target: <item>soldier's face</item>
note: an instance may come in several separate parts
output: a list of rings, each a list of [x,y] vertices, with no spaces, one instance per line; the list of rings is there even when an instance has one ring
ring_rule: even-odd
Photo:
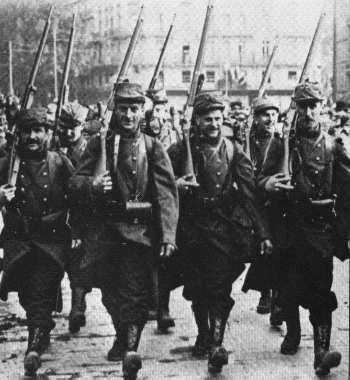
[[[71,128],[67,128],[63,130],[63,134],[64,138],[67,142],[71,144],[77,141],[78,141],[82,134],[83,128],[84,128],[83,124],[80,124],[76,126]]]
[[[155,135],[159,135],[160,134],[165,122],[166,118],[166,108],[164,104],[158,104],[153,107],[153,108],[150,120],[149,121],[149,127]]]
[[[48,134],[47,131],[44,126],[37,125],[30,128],[28,128],[24,129],[21,133],[21,137],[20,137],[22,145],[29,151],[32,152],[37,152],[42,151],[46,143],[48,138]]]
[[[127,131],[135,131],[138,129],[141,119],[143,115],[143,105],[138,103],[122,103],[116,105],[114,111],[116,119],[117,125]]]
[[[274,109],[267,109],[255,116],[256,123],[257,125],[257,129],[262,132],[267,132],[272,133],[275,125],[277,121],[278,115],[277,111]]]
[[[312,131],[317,129],[319,125],[321,112],[322,108],[322,102],[302,102],[296,104],[296,107],[298,115],[298,128],[299,128],[305,131]]]
[[[223,123],[223,114],[221,110],[214,110],[206,113],[197,117],[197,122],[199,129],[200,133],[205,137],[209,139],[217,139],[221,134],[221,130]]]

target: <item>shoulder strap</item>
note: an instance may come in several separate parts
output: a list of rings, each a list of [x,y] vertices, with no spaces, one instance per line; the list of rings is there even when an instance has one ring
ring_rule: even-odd
[[[155,147],[154,138],[146,134],[143,134],[146,151],[148,162],[153,162],[154,151]]]
[[[224,142],[226,147],[227,157],[230,165],[232,163],[234,155],[234,148],[233,143],[226,138],[224,138]]]

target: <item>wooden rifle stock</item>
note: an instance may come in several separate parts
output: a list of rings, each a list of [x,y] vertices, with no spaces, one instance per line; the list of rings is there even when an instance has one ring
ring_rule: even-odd
[[[279,42],[277,37],[275,43],[263,76],[261,83],[258,90],[258,99],[264,96],[272,70],[274,61],[278,47]],[[252,106],[247,122],[247,126],[245,130],[245,152],[250,160],[251,158],[250,136],[252,127],[254,119],[253,115],[254,111]]]
[[[107,160],[106,143],[106,139],[107,133],[113,112],[114,107],[114,103],[116,88],[119,83],[126,79],[127,73],[138,41],[141,35],[141,30],[143,22],[142,14],[144,6],[142,6],[132,35],[129,44],[122,64],[112,91],[107,102],[107,106],[104,113],[102,121],[103,121],[103,126],[100,131],[101,153],[96,166],[94,174],[96,177],[106,172],[107,170]],[[116,143],[120,141],[116,139]]]
[[[183,139],[185,147],[186,157],[184,167],[184,175],[191,175],[194,182],[196,182],[192,154],[190,144],[190,131],[194,101],[196,96],[202,88],[204,81],[204,75],[200,73],[205,51],[205,46],[207,39],[209,27],[210,22],[213,8],[213,5],[209,2],[207,9],[199,46],[195,65],[192,78],[190,89],[184,109],[184,118],[188,121],[186,126],[184,125],[182,126],[183,134]]]
[[[72,24],[70,34],[65,62],[60,91],[56,110],[55,119],[55,129],[54,133],[57,134],[59,119],[61,114],[62,108],[66,102],[68,102],[69,89],[68,80],[69,72],[71,64],[71,60],[73,51],[74,40],[75,34],[75,21],[77,15],[73,14]]]
[[[148,92],[154,90],[159,74],[164,58],[164,55],[169,41],[174,24],[176,16],[176,14],[174,14],[172,22],[170,26],[164,42],[155,69],[151,80],[148,88]]]
[[[43,52],[45,46],[49,31],[51,23],[51,17],[53,9],[53,6],[51,6],[41,38],[38,49],[36,53],[34,61],[29,78],[29,80],[22,98],[21,105],[20,109],[22,110],[30,108],[33,101],[34,93],[36,92],[35,81],[37,75]],[[8,180],[8,184],[15,187],[16,183],[19,169],[20,160],[16,150],[17,150],[18,140],[18,135],[15,124],[13,130],[13,140],[10,152],[9,165]]]
[[[281,172],[288,176],[292,175],[291,170],[289,163],[289,156],[290,146],[289,142],[290,138],[290,132],[295,131],[296,127],[297,119],[297,115],[294,103],[292,99],[287,112],[287,120],[284,126],[283,135],[283,145],[284,149],[282,161],[281,166]],[[317,24],[310,46],[300,77],[298,83],[299,84],[306,80],[309,74],[312,61],[316,48],[316,44],[319,40],[321,28],[323,21],[325,17],[325,12],[322,11]]]

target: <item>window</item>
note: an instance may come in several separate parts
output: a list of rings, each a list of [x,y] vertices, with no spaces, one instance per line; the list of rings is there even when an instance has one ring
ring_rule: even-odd
[[[295,71],[288,71],[288,80],[295,81],[297,80],[297,72]]]
[[[183,45],[182,50],[182,63],[185,64],[189,63],[189,59],[190,47],[189,45]]]
[[[191,71],[187,70],[183,70],[185,71],[182,71],[182,82],[185,83],[190,83],[191,79]]]
[[[211,83],[215,82],[215,71],[207,71],[206,74],[206,78],[207,82],[211,82]]]
[[[262,53],[263,57],[267,58],[268,56],[269,58],[270,52],[270,41],[264,40],[263,39],[262,46]]]

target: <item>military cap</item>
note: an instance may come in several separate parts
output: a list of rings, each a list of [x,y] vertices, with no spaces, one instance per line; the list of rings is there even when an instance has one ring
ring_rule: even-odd
[[[306,102],[310,101],[315,102],[319,102],[323,100],[322,92],[318,82],[311,82],[307,80],[306,81],[296,86],[293,97],[291,98],[296,102]]]
[[[34,126],[44,126],[47,130],[51,125],[47,115],[47,109],[44,107],[36,107],[29,109],[24,109],[19,111],[16,116],[16,124],[19,130],[26,128],[30,128]]]
[[[59,124],[61,128],[65,128],[74,127],[81,124],[85,122],[88,112],[88,108],[81,105],[77,102],[71,102],[73,103],[68,103],[63,106],[61,112],[61,114],[59,118]]]
[[[271,98],[267,97],[260,97],[262,98],[257,98],[253,99],[252,106],[254,113],[254,115],[257,115],[266,110],[270,109],[274,109],[278,112],[279,112],[279,108],[275,102]]]
[[[145,102],[145,97],[142,90],[141,86],[139,84],[126,82],[121,82],[116,85],[115,93],[115,97],[114,99],[115,103],[129,103],[127,102],[135,103],[139,103],[144,104]]]
[[[219,110],[223,111],[225,108],[225,106],[221,100],[214,96],[208,93],[204,93],[196,96],[194,103],[194,113],[199,115],[213,110]]]
[[[160,90],[147,90],[147,95],[152,101],[154,105],[159,104],[164,104],[168,103],[168,99],[166,95],[166,92],[162,89]]]

